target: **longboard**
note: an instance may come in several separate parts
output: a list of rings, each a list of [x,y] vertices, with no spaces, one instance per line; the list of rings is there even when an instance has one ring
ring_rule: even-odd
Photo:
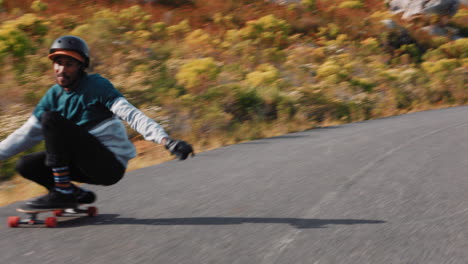
[[[19,212],[27,214],[29,218],[22,218],[18,216],[12,216],[8,217],[8,226],[13,228],[22,225],[44,225],[47,227],[57,227],[57,217],[68,215],[76,215],[83,214],[92,217],[96,216],[98,213],[97,207],[92,206],[85,209],[79,208],[52,209],[37,209],[19,208],[15,209]],[[48,212],[52,212],[54,216],[52,217],[48,217],[43,220],[38,219],[38,215],[42,213],[46,213]]]

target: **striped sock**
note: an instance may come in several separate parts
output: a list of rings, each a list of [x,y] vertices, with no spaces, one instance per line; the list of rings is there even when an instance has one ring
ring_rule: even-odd
[[[55,184],[54,189],[59,192],[66,194],[72,194],[74,190],[72,185],[71,182],[70,174],[70,170],[68,166],[62,166],[64,167],[60,167],[52,168],[54,179]]]

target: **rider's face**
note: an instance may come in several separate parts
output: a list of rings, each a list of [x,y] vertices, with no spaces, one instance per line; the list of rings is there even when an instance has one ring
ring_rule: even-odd
[[[76,82],[80,76],[82,64],[78,61],[68,56],[58,56],[54,61],[54,71],[57,83],[61,86],[66,89],[72,89],[76,83]]]

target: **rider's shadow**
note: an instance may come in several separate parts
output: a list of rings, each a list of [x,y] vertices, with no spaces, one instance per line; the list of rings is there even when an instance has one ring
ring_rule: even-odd
[[[325,228],[331,225],[352,225],[375,224],[382,224],[387,222],[379,220],[351,219],[313,219],[291,218],[241,217],[198,217],[176,218],[165,218],[143,219],[123,217],[120,217],[116,214],[103,214],[90,218],[82,218],[72,219],[68,221],[64,221],[59,227],[72,227],[84,225],[143,225],[166,226],[205,226],[230,225],[253,224],[287,224],[296,228],[300,229],[321,228]]]

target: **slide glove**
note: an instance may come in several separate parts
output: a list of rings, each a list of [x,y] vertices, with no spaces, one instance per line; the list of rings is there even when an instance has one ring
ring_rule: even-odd
[[[193,158],[195,154],[191,145],[184,141],[171,139],[169,138],[166,142],[165,146],[171,153],[173,155],[177,156],[180,160],[184,160],[191,154]]]

